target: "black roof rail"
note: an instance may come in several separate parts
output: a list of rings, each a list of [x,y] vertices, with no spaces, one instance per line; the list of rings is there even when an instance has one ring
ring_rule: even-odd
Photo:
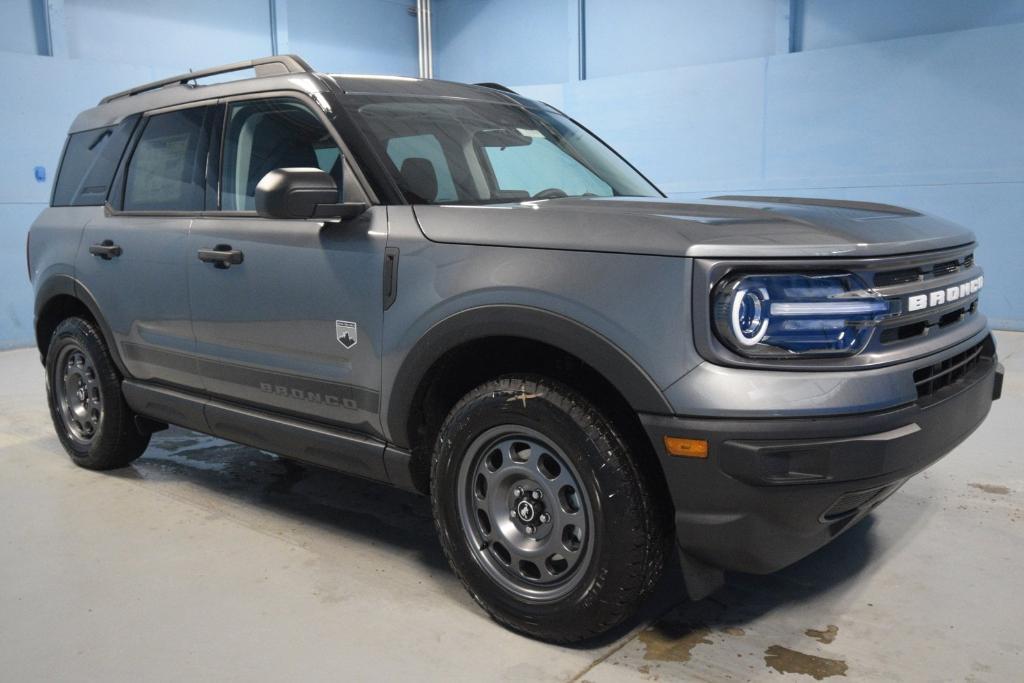
[[[474,85],[488,88],[500,91],[518,95],[518,93],[510,88],[501,84],[492,82],[482,82],[474,84]]]
[[[192,80],[249,69],[254,69],[257,77],[279,75],[287,73],[311,73],[315,70],[300,57],[293,55],[278,55],[244,61],[190,72],[159,80],[110,95],[101,99],[100,104],[105,104],[115,100],[140,94],[174,84],[184,85]]]

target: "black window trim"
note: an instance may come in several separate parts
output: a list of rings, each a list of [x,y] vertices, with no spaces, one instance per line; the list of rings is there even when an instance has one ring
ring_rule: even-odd
[[[128,167],[134,154],[148,117],[180,110],[204,107],[220,107],[220,112],[214,118],[214,125],[208,128],[209,141],[207,153],[206,176],[211,172],[211,156],[216,153],[216,206],[220,207],[220,188],[227,106],[232,102],[260,99],[292,98],[298,100],[317,116],[325,126],[340,149],[348,168],[352,170],[357,184],[370,206],[380,204],[365,176],[333,122],[325,113],[319,103],[306,92],[298,90],[272,90],[194,101],[146,111],[134,131],[119,165],[104,210],[107,216],[133,216],[225,218],[240,217],[252,218],[257,216],[256,211],[225,211],[206,208],[197,211],[155,210],[123,210]],[[206,189],[210,190],[210,181],[206,177]],[[220,127],[216,132],[212,129],[219,123]]]
[[[55,198],[57,187],[57,182],[64,167],[64,164],[72,134],[70,132],[66,137],[58,164],[56,173],[54,175],[51,190],[49,205],[51,207],[56,207]],[[98,130],[109,126],[100,126],[93,129],[89,129],[85,131],[75,131],[78,132],[89,132],[89,130]],[[108,197],[109,195],[109,187],[108,189]],[[116,170],[115,177],[116,179]]]

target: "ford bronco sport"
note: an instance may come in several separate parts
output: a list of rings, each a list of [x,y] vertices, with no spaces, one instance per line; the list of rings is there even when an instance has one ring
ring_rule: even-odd
[[[144,453],[152,433],[173,424],[431,496],[440,541],[455,573],[486,612],[513,629],[559,643],[594,637],[626,619],[649,593],[674,545],[690,596],[700,597],[718,586],[723,570],[770,573],[809,554],[855,524],[912,476],[951,450],[978,426],[1001,391],[1002,370],[978,300],[983,281],[969,230],[904,208],[873,203],[732,195],[689,204],[673,201],[593,134],[553,107],[496,85],[316,73],[298,57],[278,56],[176,76],[107,97],[73,121],[50,203],[29,230],[27,263],[36,294],[35,326],[56,434],[76,464],[93,469],[122,468]]]

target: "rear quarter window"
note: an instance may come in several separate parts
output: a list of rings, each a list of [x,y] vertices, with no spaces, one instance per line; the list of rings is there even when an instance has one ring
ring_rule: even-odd
[[[101,206],[106,200],[118,165],[140,116],[135,115],[127,118],[118,125],[70,134],[68,138],[58,173],[51,202],[51,206]]]

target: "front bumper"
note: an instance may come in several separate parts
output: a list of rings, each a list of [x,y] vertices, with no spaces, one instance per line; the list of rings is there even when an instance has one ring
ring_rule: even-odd
[[[951,451],[980,425],[1001,388],[1003,374],[990,336],[981,345],[977,360],[955,376],[951,382],[909,404],[881,412],[835,417],[808,418],[726,419],[641,415],[642,421],[661,460],[675,508],[675,522],[680,549],[691,558],[720,569],[757,573],[771,573],[803,558],[855,524],[911,477]],[[665,435],[708,440],[710,446],[707,460],[666,456],[663,441]]]

